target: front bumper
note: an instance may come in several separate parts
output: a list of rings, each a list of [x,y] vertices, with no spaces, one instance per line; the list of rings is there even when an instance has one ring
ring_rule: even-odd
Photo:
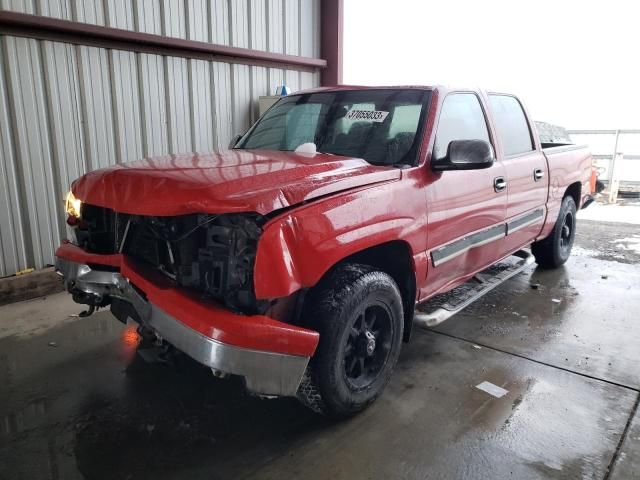
[[[258,394],[290,396],[295,395],[309,360],[316,348],[319,336],[316,332],[280,322],[262,315],[248,316],[238,315],[178,287],[167,279],[121,255],[90,255],[72,244],[63,244],[56,253],[56,270],[63,275],[67,290],[103,298],[111,297],[126,301],[133,307],[140,323],[154,330],[165,340],[200,363],[219,371],[244,377],[248,390]],[[101,269],[99,265],[109,265],[110,270]]]

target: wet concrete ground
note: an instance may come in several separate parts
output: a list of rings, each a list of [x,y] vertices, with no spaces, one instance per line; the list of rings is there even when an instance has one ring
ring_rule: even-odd
[[[217,380],[205,369],[182,357],[172,365],[145,363],[136,352],[138,341],[134,328],[121,325],[105,311],[86,319],[70,316],[81,311],[66,294],[0,307],[0,479],[151,478],[223,479],[230,478],[359,478],[514,479],[544,478],[627,479],[640,478],[640,418],[637,413],[640,384],[640,268],[608,243],[603,238],[640,235],[640,226],[622,231],[617,224],[597,225],[581,221],[577,252],[563,269],[546,273],[532,268],[512,279],[434,331],[416,330],[412,343],[405,347],[393,379],[384,395],[368,411],[346,422],[334,423],[313,415],[291,399],[262,400],[244,395],[239,382]],[[499,399],[473,387],[487,380],[509,391]]]

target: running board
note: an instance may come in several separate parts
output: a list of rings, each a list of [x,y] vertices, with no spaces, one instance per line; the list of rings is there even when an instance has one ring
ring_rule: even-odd
[[[414,322],[417,326],[425,328],[435,327],[462,310],[501,284],[523,270],[534,261],[533,255],[526,251],[521,250],[475,275],[472,279],[448,292],[436,296],[418,305],[414,313]]]

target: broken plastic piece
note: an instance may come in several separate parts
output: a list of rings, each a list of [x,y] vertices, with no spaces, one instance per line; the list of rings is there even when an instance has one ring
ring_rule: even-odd
[[[496,398],[500,398],[508,393],[508,391],[488,381],[485,381],[480,384],[476,386],[476,388],[485,392],[495,397]]]

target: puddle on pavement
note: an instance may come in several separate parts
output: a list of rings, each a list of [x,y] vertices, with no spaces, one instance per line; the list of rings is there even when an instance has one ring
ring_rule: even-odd
[[[536,379],[532,377],[523,378],[516,376],[514,371],[509,369],[498,366],[485,370],[485,368],[474,372],[473,379],[474,384],[469,386],[458,399],[458,403],[454,413],[455,417],[464,419],[455,435],[456,441],[473,431],[480,432],[491,432],[507,429],[514,415],[516,415],[521,405],[526,402],[528,393],[536,383]],[[475,387],[485,381],[507,390],[507,394],[498,398]],[[483,364],[482,352],[477,352],[480,356],[476,363]]]

